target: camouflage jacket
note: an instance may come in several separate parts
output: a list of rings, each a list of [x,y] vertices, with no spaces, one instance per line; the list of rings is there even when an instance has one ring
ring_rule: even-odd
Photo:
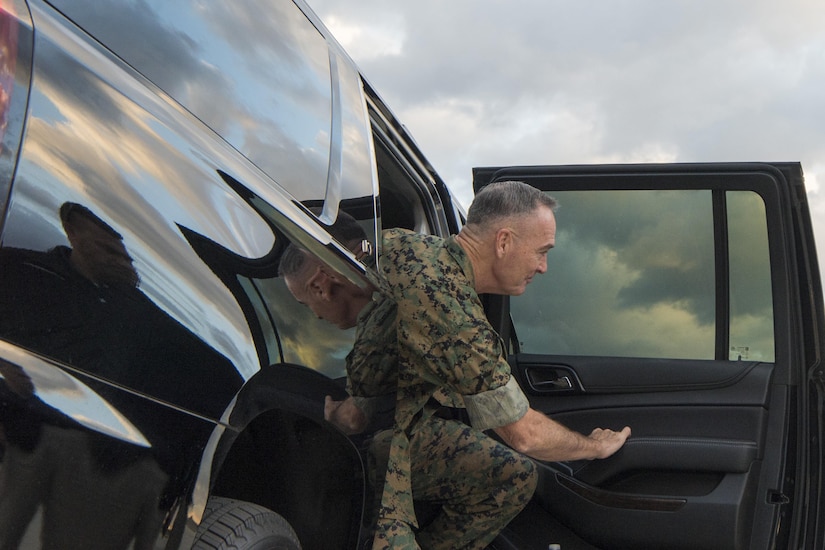
[[[480,300],[475,290],[472,264],[454,237],[445,239],[392,228],[384,233],[380,269],[388,284],[390,294],[397,306],[397,333],[399,358],[398,390],[393,437],[381,509],[381,516],[417,525],[412,505],[409,436],[415,432],[417,422],[429,416],[428,400],[440,390],[457,397],[461,402],[452,405],[466,406],[473,427],[482,430],[498,427],[519,420],[528,410],[527,400],[510,374],[503,342],[487,320]]]
[[[347,390],[358,406],[372,420],[368,431],[390,426],[375,425],[384,416],[391,415],[395,405],[397,381],[397,367],[398,357],[395,325],[396,317],[396,306],[394,301],[376,292],[371,302],[364,307],[358,315],[353,348],[346,357],[347,383]]]

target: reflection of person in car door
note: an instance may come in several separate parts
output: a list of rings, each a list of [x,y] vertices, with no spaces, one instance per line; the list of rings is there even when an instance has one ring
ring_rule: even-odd
[[[96,285],[102,285],[127,288],[136,288],[139,281],[133,262],[124,245],[122,236],[98,217],[79,204],[66,202],[60,207],[60,217],[71,247],[69,262],[78,273]]]
[[[139,277],[120,233],[83,205],[65,202],[60,209],[60,218],[71,247],[57,246],[45,252],[10,248],[0,249],[0,338],[96,376],[82,381],[140,431],[150,448],[123,442],[86,428],[34,396],[28,399],[11,395],[13,388],[0,382],[0,390],[14,399],[0,399],[0,409],[11,402],[19,407],[3,416],[7,449],[0,475],[0,549],[16,543],[32,522],[39,505],[43,511],[42,534],[44,548],[153,548],[164,516],[174,503],[168,495],[178,495],[194,474],[189,466],[200,456],[199,442],[207,439],[209,426],[169,407],[148,405],[147,401],[121,388],[132,388],[207,416],[220,414],[214,409],[229,401],[242,380],[230,362],[158,306],[138,288]]]
[[[532,490],[533,465],[529,460],[456,420],[441,417],[445,404],[461,403],[443,392],[433,395],[432,415],[418,424],[410,443],[423,452],[411,454],[413,491],[417,503],[429,501],[437,505],[437,515],[417,533],[416,539],[423,548],[458,548],[477,538],[491,539],[526,504],[513,497]],[[298,301],[308,306],[317,316],[342,328],[356,327],[356,337],[353,349],[347,358],[347,380],[350,397],[340,403],[327,398],[324,417],[347,433],[357,433],[369,425],[376,425],[374,411],[387,408],[387,396],[391,410],[395,406],[398,369],[397,362],[396,303],[371,289],[361,289],[337,275],[316,257],[291,244],[282,256],[280,270],[289,289]],[[384,430],[375,434],[369,449],[371,480],[377,498],[381,495],[392,430]],[[364,236],[355,233],[355,238],[342,237],[343,228],[358,225],[343,213],[329,231],[343,245],[354,248]],[[480,484],[474,479],[477,470],[483,470],[485,482]],[[504,490],[490,491],[491,484]],[[495,519],[487,512],[492,509],[496,510]]]
[[[363,434],[371,435],[391,427],[396,398],[397,358],[394,348],[395,332],[395,303],[384,298],[371,287],[361,288],[338,275],[315,256],[291,243],[280,257],[279,271],[290,291],[297,300],[311,309],[316,316],[342,329],[356,328],[354,347],[346,357],[347,389],[348,397],[342,401],[334,401],[330,395],[326,397],[324,417],[347,435]],[[371,501],[363,523],[368,526],[374,519],[383,482],[383,472],[387,461],[388,445],[379,443],[386,439],[369,437],[364,443],[368,460]],[[343,245],[353,250],[358,249],[366,242],[366,234],[354,218],[341,212],[329,232]]]
[[[85,428],[38,398],[33,385],[16,382],[26,375],[18,366],[4,363],[0,372],[5,376],[0,388],[3,404],[0,417],[6,429],[7,446],[0,475],[0,548],[12,548],[18,545],[40,506],[42,514],[41,542],[44,548],[126,548],[131,543],[134,548],[151,548],[162,513],[158,506],[159,497],[168,478],[147,452],[139,452],[121,464],[103,464],[100,459],[113,450],[112,445],[124,447],[118,454],[130,453],[127,443],[108,442],[106,437]],[[84,207],[73,203],[65,203],[60,210],[61,220],[72,248],[67,259],[70,269],[95,286],[136,290],[138,277],[119,234]],[[26,263],[9,263],[6,255],[3,268],[10,271]],[[37,261],[32,253],[26,256],[28,261]],[[27,306],[36,307],[30,300]],[[47,311],[37,308],[45,316]]]

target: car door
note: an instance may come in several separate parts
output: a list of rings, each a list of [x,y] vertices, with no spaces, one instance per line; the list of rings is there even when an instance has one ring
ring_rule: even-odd
[[[492,181],[523,180],[558,199],[556,248],[548,255],[548,273],[535,278],[521,297],[487,297],[488,312],[510,348],[512,368],[533,407],[584,434],[596,428],[632,427],[632,437],[614,457],[590,462],[544,464],[535,499],[541,511],[555,518],[587,544],[600,548],[806,548],[821,548],[820,514],[822,457],[816,433],[822,434],[822,298],[800,165],[788,164],[702,164],[475,168],[475,191]]]

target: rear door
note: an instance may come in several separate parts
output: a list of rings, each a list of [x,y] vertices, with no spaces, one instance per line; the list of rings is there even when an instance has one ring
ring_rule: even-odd
[[[799,164],[686,164],[654,165],[478,168],[473,171],[476,191],[491,181],[522,180],[558,198],[556,247],[548,256],[548,273],[533,280],[524,295],[511,298],[489,297],[488,312],[509,344],[513,369],[533,407],[585,434],[597,427],[617,429],[630,425],[634,435],[617,455],[602,461],[542,465],[542,479],[536,497],[542,509],[598,548],[770,548],[777,536],[778,547],[813,547],[817,534],[796,530],[816,506],[822,460],[813,447],[815,429],[821,430],[821,401],[810,375],[820,368],[822,317],[821,291]]]

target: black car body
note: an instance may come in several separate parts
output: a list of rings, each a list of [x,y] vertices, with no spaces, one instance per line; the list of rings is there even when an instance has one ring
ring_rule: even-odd
[[[348,438],[323,420],[324,395],[343,396],[343,362],[354,335],[324,324],[291,297],[276,273],[285,244],[298,241],[355,283],[380,282],[369,266],[329,236],[327,229],[342,210],[357,218],[373,241],[383,228],[400,227],[445,236],[461,229],[462,211],[415,143],[311,10],[302,1],[274,0],[254,4],[153,1],[0,0],[0,423],[0,538],[6,546],[28,548],[188,548],[237,544],[238,529],[262,547],[355,548],[361,543],[367,485],[360,438]],[[784,164],[494,168],[476,169],[476,186],[516,177],[560,197],[560,250],[569,249],[524,298],[486,297],[489,318],[511,346],[513,371],[535,407],[582,431],[631,424],[635,436],[614,459],[590,464],[542,464],[542,480],[534,502],[496,541],[497,548],[541,548],[558,541],[568,548],[822,548],[823,305],[800,166]]]

